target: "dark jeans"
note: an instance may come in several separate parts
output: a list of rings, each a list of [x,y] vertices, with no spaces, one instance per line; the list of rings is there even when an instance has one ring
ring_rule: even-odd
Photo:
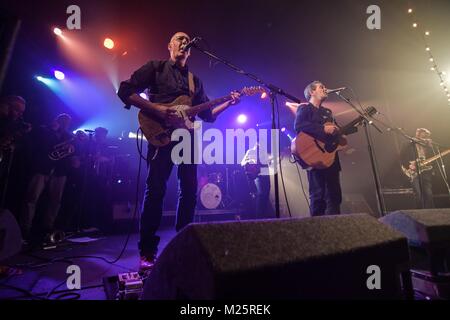
[[[161,221],[163,206],[163,201],[166,190],[167,181],[170,176],[174,164],[171,158],[171,153],[174,143],[157,149],[149,145],[148,159],[149,167],[140,221],[140,237],[139,248],[141,255],[149,256],[156,255],[158,246],[160,239],[156,234]],[[179,196],[176,219],[176,231],[178,231],[193,221],[195,210],[197,194],[197,166],[194,164],[179,164],[177,173],[179,182]]]
[[[307,171],[309,184],[310,212],[311,216],[331,215],[336,214],[340,214],[340,205],[342,201],[342,194],[340,184],[340,171],[333,166],[327,169],[316,170],[315,169]]]
[[[417,208],[434,208],[434,204],[432,188],[432,180],[433,176],[431,171],[426,171],[422,173],[422,187],[424,204],[423,206],[421,195],[420,181],[418,176],[412,180],[412,184],[416,200],[416,204]]]
[[[273,218],[274,214],[272,206],[269,198],[270,196],[270,176],[266,175],[260,175],[255,179],[256,191],[257,189],[256,198],[256,218]]]

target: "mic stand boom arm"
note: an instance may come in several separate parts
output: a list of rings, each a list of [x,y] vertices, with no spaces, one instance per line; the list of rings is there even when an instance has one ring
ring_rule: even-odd
[[[418,182],[420,193],[420,198],[422,206],[423,207],[425,207],[425,200],[423,190],[423,181],[421,173],[420,175],[421,170],[420,165],[418,151],[416,146],[419,145],[427,147],[427,144],[419,139],[416,138],[409,135],[405,133],[403,129],[398,127],[393,127],[378,119],[374,119],[382,125],[387,128],[388,131],[392,131],[400,135],[406,139],[410,142],[413,149],[415,160],[416,169],[418,174]]]
[[[208,56],[213,59],[222,63],[239,74],[243,75],[255,81],[261,85],[268,88],[270,92],[271,107],[272,119],[272,129],[276,130],[277,128],[275,118],[275,104],[276,94],[282,95],[291,100],[297,103],[301,103],[300,99],[299,99],[292,95],[287,93],[282,89],[272,84],[267,83],[254,74],[249,73],[238,67],[234,65],[228,61],[202,48],[201,48],[196,44],[192,46],[204,54]],[[279,190],[278,179],[278,166],[279,164],[281,169],[280,157],[279,142],[277,140],[277,148],[276,153],[272,149],[272,153],[279,155],[274,158],[274,185],[275,203],[275,207],[276,217],[279,218],[280,216]]]
[[[367,144],[368,142],[368,147],[369,155],[371,163],[371,167],[375,185],[378,208],[380,216],[384,216],[386,211],[384,199],[381,193],[381,186],[380,182],[378,169],[376,163],[372,140],[368,126],[370,124],[374,126],[381,134],[383,132],[379,128],[374,125],[372,121],[368,119],[366,115],[359,111],[356,107],[351,101],[340,94],[340,92],[337,92],[337,95],[354,109],[364,119],[363,124],[366,136]]]

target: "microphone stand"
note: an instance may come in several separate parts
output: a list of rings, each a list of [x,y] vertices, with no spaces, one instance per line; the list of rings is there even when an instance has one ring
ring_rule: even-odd
[[[443,159],[439,144],[432,142],[432,144],[436,146],[439,157],[438,164],[440,173],[443,179],[445,185],[450,198],[450,187],[448,181],[448,177],[446,172],[446,168]]]
[[[403,129],[396,127],[392,127],[384,122],[378,119],[374,119],[378,122],[387,128],[388,131],[392,131],[397,133],[398,134],[399,134],[410,142],[411,146],[413,149],[415,160],[416,170],[418,174],[418,178],[420,195],[420,199],[423,209],[425,206],[425,201],[423,189],[423,178],[421,174],[421,170],[420,165],[418,152],[417,148],[417,144],[426,147],[427,145],[422,141],[414,137],[410,136],[403,131]],[[412,183],[412,178],[411,181]]]
[[[381,186],[379,176],[378,168],[377,168],[375,156],[372,139],[368,125],[372,125],[378,132],[383,133],[372,121],[367,118],[365,114],[358,110],[356,106],[347,98],[341,95],[340,91],[335,93],[349,105],[364,119],[363,124],[368,145],[368,150],[371,163],[372,172],[374,180],[375,185],[377,202],[379,213],[381,217],[385,215],[386,210],[385,206],[384,199],[381,192]]]
[[[213,59],[217,61],[222,63],[237,73],[247,77],[255,81],[261,85],[269,89],[269,94],[271,103],[272,121],[272,129],[274,130],[278,129],[276,124],[275,115],[275,106],[276,94],[281,95],[297,103],[301,103],[300,99],[299,99],[292,95],[287,93],[282,89],[272,84],[270,84],[264,81],[257,76],[251,73],[249,73],[238,67],[234,65],[228,61],[200,47],[195,43],[191,46],[195,48],[199,51]],[[278,150],[276,151],[278,155],[275,160],[274,167],[275,167],[274,174],[274,183],[275,205],[276,217],[280,218],[279,188],[278,177],[278,166],[279,164],[281,169],[280,156],[279,141],[277,141],[277,146]]]

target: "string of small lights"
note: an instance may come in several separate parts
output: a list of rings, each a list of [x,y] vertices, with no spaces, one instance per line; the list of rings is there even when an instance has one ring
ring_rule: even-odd
[[[431,65],[430,70],[435,72],[439,78],[440,84],[444,91],[449,105],[450,107],[450,96],[449,87],[446,80],[446,72],[441,70],[438,65],[435,57],[433,54],[428,40],[431,33],[430,31],[423,28],[421,24],[418,23],[418,20],[414,10],[410,8],[406,11],[412,18],[413,22],[412,25],[413,29],[416,29],[420,31],[423,40],[425,45],[425,51],[427,52]]]

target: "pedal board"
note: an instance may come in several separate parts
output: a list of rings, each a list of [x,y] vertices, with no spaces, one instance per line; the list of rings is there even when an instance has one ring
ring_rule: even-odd
[[[108,300],[138,300],[141,298],[143,291],[143,284],[144,280],[142,276],[137,272],[131,272],[129,273],[121,273],[116,276],[108,277],[103,278],[103,281],[106,295]]]

